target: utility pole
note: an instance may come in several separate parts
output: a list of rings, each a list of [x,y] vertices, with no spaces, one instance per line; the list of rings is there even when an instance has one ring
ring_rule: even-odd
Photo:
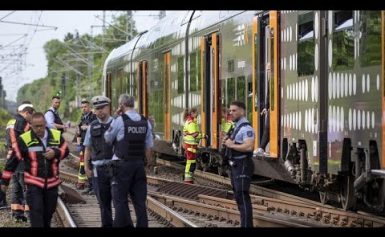
[[[126,32],[126,41],[127,43],[131,38],[132,40],[132,27],[133,29],[132,24],[132,11],[127,11],[127,16],[126,31],[127,33],[128,31],[128,35]]]
[[[88,74],[90,90],[89,92],[89,96],[92,96],[94,94],[93,91],[93,75],[94,59],[94,55],[93,53],[89,53],[88,56]],[[91,42],[93,34],[93,29],[91,26],[91,36],[90,40],[87,41],[90,51],[92,48]]]
[[[62,74],[61,81],[61,83],[63,95],[65,98],[66,94],[66,76],[64,71]]]
[[[103,19],[102,17],[103,21],[103,34],[105,30],[105,11],[103,11]]]

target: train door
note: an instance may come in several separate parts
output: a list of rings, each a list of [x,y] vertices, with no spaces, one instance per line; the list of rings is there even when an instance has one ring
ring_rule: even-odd
[[[139,79],[139,108],[140,114],[145,115],[143,116],[148,117],[148,88],[147,84],[148,78],[148,65],[147,61],[141,61],[139,64],[139,71],[138,69]]]
[[[382,114],[383,114],[385,113],[385,11],[381,11],[382,20],[381,23],[382,40],[381,41],[382,54],[381,60],[382,58],[382,83],[383,81],[382,90]],[[385,116],[383,115],[382,118],[382,148],[381,167],[384,168],[385,166],[385,120]]]
[[[219,43],[220,37],[218,33],[213,33],[201,39],[201,54],[202,66],[201,71],[202,75],[201,88],[202,88],[201,93],[202,104],[201,109],[201,133],[209,135],[208,138],[203,140],[202,145],[205,146],[209,146],[213,149],[217,149],[219,140],[219,124],[218,120],[220,116],[219,107],[220,98],[219,81]]]
[[[382,32],[382,41],[381,39],[382,45],[382,92],[382,112],[383,116],[382,117],[382,153],[381,162],[383,169],[385,166],[385,11],[382,11],[382,28],[381,26]]]
[[[257,79],[256,92],[258,96],[256,97],[258,110],[260,117],[253,123],[260,124],[257,128],[259,132],[259,136],[257,139],[259,142],[259,146],[262,143],[267,143],[265,149],[269,155],[267,156],[274,158],[278,158],[279,128],[279,115],[278,90],[279,86],[278,81],[278,15],[277,11],[270,11],[269,14],[260,17],[259,22],[255,30],[258,29],[256,36],[256,40],[258,40],[255,45],[259,45],[258,49],[256,49],[256,65]],[[264,133],[268,134],[267,141],[263,141],[263,135]]]
[[[164,73],[164,92],[163,97],[165,100],[164,109],[165,115],[164,119],[165,123],[164,128],[164,140],[166,141],[170,141],[171,139],[171,87],[171,52],[167,52],[165,53],[164,54],[164,69],[163,67]]]

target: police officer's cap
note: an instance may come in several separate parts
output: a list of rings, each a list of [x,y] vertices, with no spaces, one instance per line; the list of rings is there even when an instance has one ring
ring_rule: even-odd
[[[102,106],[109,105],[111,101],[109,98],[108,98],[104,96],[96,96],[92,98],[92,103],[95,108],[104,107]]]
[[[82,99],[81,102],[81,104],[88,103],[90,102],[86,99]]]

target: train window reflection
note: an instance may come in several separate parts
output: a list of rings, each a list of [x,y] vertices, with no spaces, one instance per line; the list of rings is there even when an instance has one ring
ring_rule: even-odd
[[[194,52],[190,54],[190,91],[193,92],[198,90],[198,82],[199,68],[197,68],[197,54],[198,53]]]
[[[184,93],[184,67],[183,69],[184,62],[183,57],[179,57],[178,60],[178,78],[178,94],[180,94]]]
[[[298,53],[298,63],[297,61],[298,69],[298,76],[313,75],[314,73],[314,49],[315,45],[314,36],[314,12],[310,12],[298,16],[298,49],[297,47]]]
[[[230,103],[235,100],[235,78],[229,78],[225,81],[227,81],[227,93],[226,106],[229,107]]]
[[[333,41],[332,39],[333,45],[333,50],[332,65],[334,70],[345,70],[352,69],[354,65],[354,40],[353,17],[353,11],[338,11],[334,13],[334,20]]]
[[[381,11],[360,11],[360,30],[361,36],[360,41],[360,52],[362,52],[360,55],[360,62],[362,67],[377,65],[381,63]]]

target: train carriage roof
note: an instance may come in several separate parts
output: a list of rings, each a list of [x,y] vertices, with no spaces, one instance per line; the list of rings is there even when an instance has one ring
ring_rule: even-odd
[[[178,40],[185,38],[187,27],[193,11],[175,11],[163,18],[147,32],[142,35],[138,42],[137,42],[139,34],[130,41],[112,51],[109,56],[108,64],[112,64],[118,60],[122,59],[124,56],[124,61],[131,61],[131,54],[134,53],[134,58],[138,55],[143,53],[147,50],[162,48],[163,45],[167,45]],[[244,11],[196,11],[194,13],[190,30],[190,34],[197,32],[214,25]]]
[[[197,11],[195,12],[191,23],[189,35],[200,31],[210,27],[223,21],[227,19],[243,12],[244,11],[231,11],[225,10],[227,11]]]
[[[136,35],[134,38],[125,44],[119,47],[114,49],[109,55],[108,57],[108,61],[105,62],[108,64],[113,63],[113,62],[122,58],[122,57],[126,57],[127,58],[125,61],[129,60],[129,58],[131,55],[134,48],[135,44],[140,36],[141,35]]]

